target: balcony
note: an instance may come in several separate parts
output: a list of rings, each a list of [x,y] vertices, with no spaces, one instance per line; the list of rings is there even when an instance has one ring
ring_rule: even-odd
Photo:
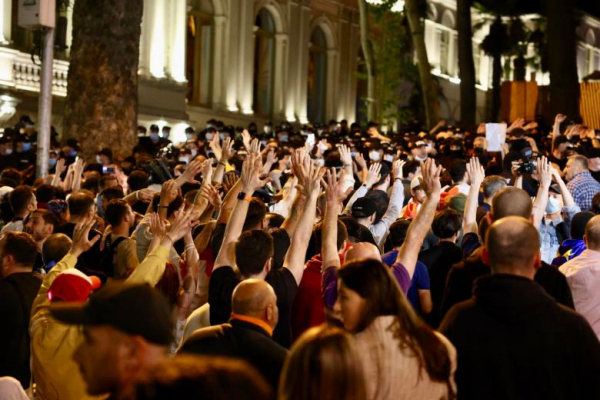
[[[33,92],[39,92],[40,88],[40,74],[41,66],[33,63],[29,54],[5,47],[0,47],[0,88],[5,87],[18,90]],[[58,96],[65,97],[67,93],[67,78],[69,65],[68,61],[54,60],[53,77],[53,95]]]

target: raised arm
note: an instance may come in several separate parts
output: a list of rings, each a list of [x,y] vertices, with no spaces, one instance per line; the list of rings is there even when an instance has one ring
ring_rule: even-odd
[[[236,205],[227,224],[225,231],[222,245],[215,261],[214,269],[224,266],[233,266],[233,260],[231,256],[231,251],[235,242],[241,234],[248,210],[250,199],[255,190],[263,186],[267,181],[261,181],[259,175],[262,168],[262,163],[259,155],[254,154],[249,154],[243,165],[241,178],[243,198],[238,197]]]
[[[306,163],[301,169],[307,168],[302,173],[307,177],[301,190],[306,198],[302,215],[300,218],[292,238],[290,247],[285,257],[283,267],[289,269],[293,274],[297,284],[299,285],[303,275],[305,258],[307,249],[316,215],[316,207],[317,199],[320,193],[320,182],[323,175],[320,168],[311,159],[310,163]]]
[[[434,159],[429,159],[421,164],[422,173],[423,177],[421,183],[426,193],[427,197],[417,215],[409,227],[407,232],[406,239],[400,249],[396,261],[404,266],[411,278],[414,273],[420,249],[433,221],[436,209],[439,202],[441,190],[440,177],[442,169],[441,165],[436,167]]]
[[[62,181],[61,176],[62,174],[65,170],[65,158],[61,158],[56,161],[58,162],[57,163],[55,169],[55,173],[51,184],[55,187],[61,187],[62,185]]]
[[[381,168],[381,163],[374,163],[369,167],[366,179],[363,184],[358,188],[350,199],[349,199],[343,212],[346,216],[351,214],[352,206],[356,200],[360,198],[365,196],[367,192],[371,189],[374,184],[378,182],[381,178],[380,172]]]
[[[539,181],[539,186],[535,201],[533,205],[532,214],[532,223],[536,229],[539,229],[544,215],[548,199],[549,189],[552,179],[552,174],[551,170],[552,168],[549,164],[546,157],[543,156],[538,159],[537,164],[537,173]]]
[[[222,149],[219,144],[220,152],[220,157],[218,157],[218,163],[212,178],[212,185],[218,185],[222,183],[227,163],[232,158],[235,153],[233,149],[234,140],[227,138],[223,142]],[[217,138],[217,144],[219,136],[215,134],[215,138]]]
[[[560,125],[566,118],[566,116],[562,114],[557,114],[555,117],[552,134],[552,146],[551,151],[554,151],[554,139],[559,136],[560,136]]]
[[[326,192],[326,206],[323,220],[322,231],[322,245],[321,252],[323,269],[331,267],[340,268],[340,262],[337,245],[337,232],[338,228],[337,224],[338,214],[342,203],[351,189],[344,191],[343,182],[345,171],[342,171],[341,175],[337,176],[336,169],[326,171],[326,181],[323,182]]]
[[[564,181],[560,175],[560,172],[554,168],[551,168],[551,173],[554,180],[559,186],[565,207],[568,208],[572,207],[576,205],[573,197],[570,191],[567,187]]]
[[[478,227],[476,219],[479,195],[480,187],[485,177],[485,172],[477,157],[472,157],[467,166],[467,170],[470,182],[470,187],[465,206],[463,224],[463,234],[472,233],[478,233]]]
[[[73,169],[73,174],[74,174],[72,190],[74,192],[80,190],[82,178],[83,171],[85,166],[83,159],[79,158],[78,158],[75,163]]]

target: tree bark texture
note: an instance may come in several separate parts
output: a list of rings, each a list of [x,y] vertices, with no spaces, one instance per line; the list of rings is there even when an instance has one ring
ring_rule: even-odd
[[[562,113],[570,117],[579,116],[579,107],[580,89],[577,70],[576,22],[574,12],[574,3],[570,0],[546,0],[547,32],[548,54],[550,81],[550,108],[552,115]]]
[[[470,7],[470,0],[457,0],[457,20],[459,63],[460,91],[461,106],[460,113],[460,121],[464,128],[472,129],[475,125],[476,107],[476,88],[475,69],[473,57],[472,30]]]
[[[369,121],[375,121],[375,78],[373,50],[368,36],[369,28],[369,17],[368,6],[365,0],[358,0],[360,16],[360,38],[367,71],[367,97],[366,101],[367,109],[367,117]]]
[[[137,73],[139,56],[143,0],[76,0],[74,4],[73,17],[73,39],[68,77],[68,92],[65,106],[64,127],[66,137],[74,137],[78,139],[82,148],[82,156],[87,160],[91,159],[97,151],[105,147],[112,149],[114,155],[122,157],[130,154],[137,141],[138,77]]]
[[[434,85],[434,82],[426,50],[424,35],[424,27],[419,14],[419,0],[405,0],[405,9],[411,33],[413,45],[417,56],[417,60],[426,117],[428,127],[433,127],[438,121],[439,103]]]

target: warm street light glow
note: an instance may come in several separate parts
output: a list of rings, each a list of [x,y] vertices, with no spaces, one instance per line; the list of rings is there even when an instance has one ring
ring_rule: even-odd
[[[404,9],[404,0],[399,0],[392,6],[391,11],[394,12],[402,12]],[[370,4],[377,5],[381,5],[383,4],[383,0],[365,0]]]

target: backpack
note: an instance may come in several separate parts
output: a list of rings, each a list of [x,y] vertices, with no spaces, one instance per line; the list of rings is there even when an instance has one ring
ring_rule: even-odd
[[[114,242],[109,234],[105,242],[104,248],[102,251],[101,258],[99,266],[100,271],[104,273],[107,277],[114,277],[116,256],[116,251],[119,244],[127,237],[120,236],[116,238]]]

